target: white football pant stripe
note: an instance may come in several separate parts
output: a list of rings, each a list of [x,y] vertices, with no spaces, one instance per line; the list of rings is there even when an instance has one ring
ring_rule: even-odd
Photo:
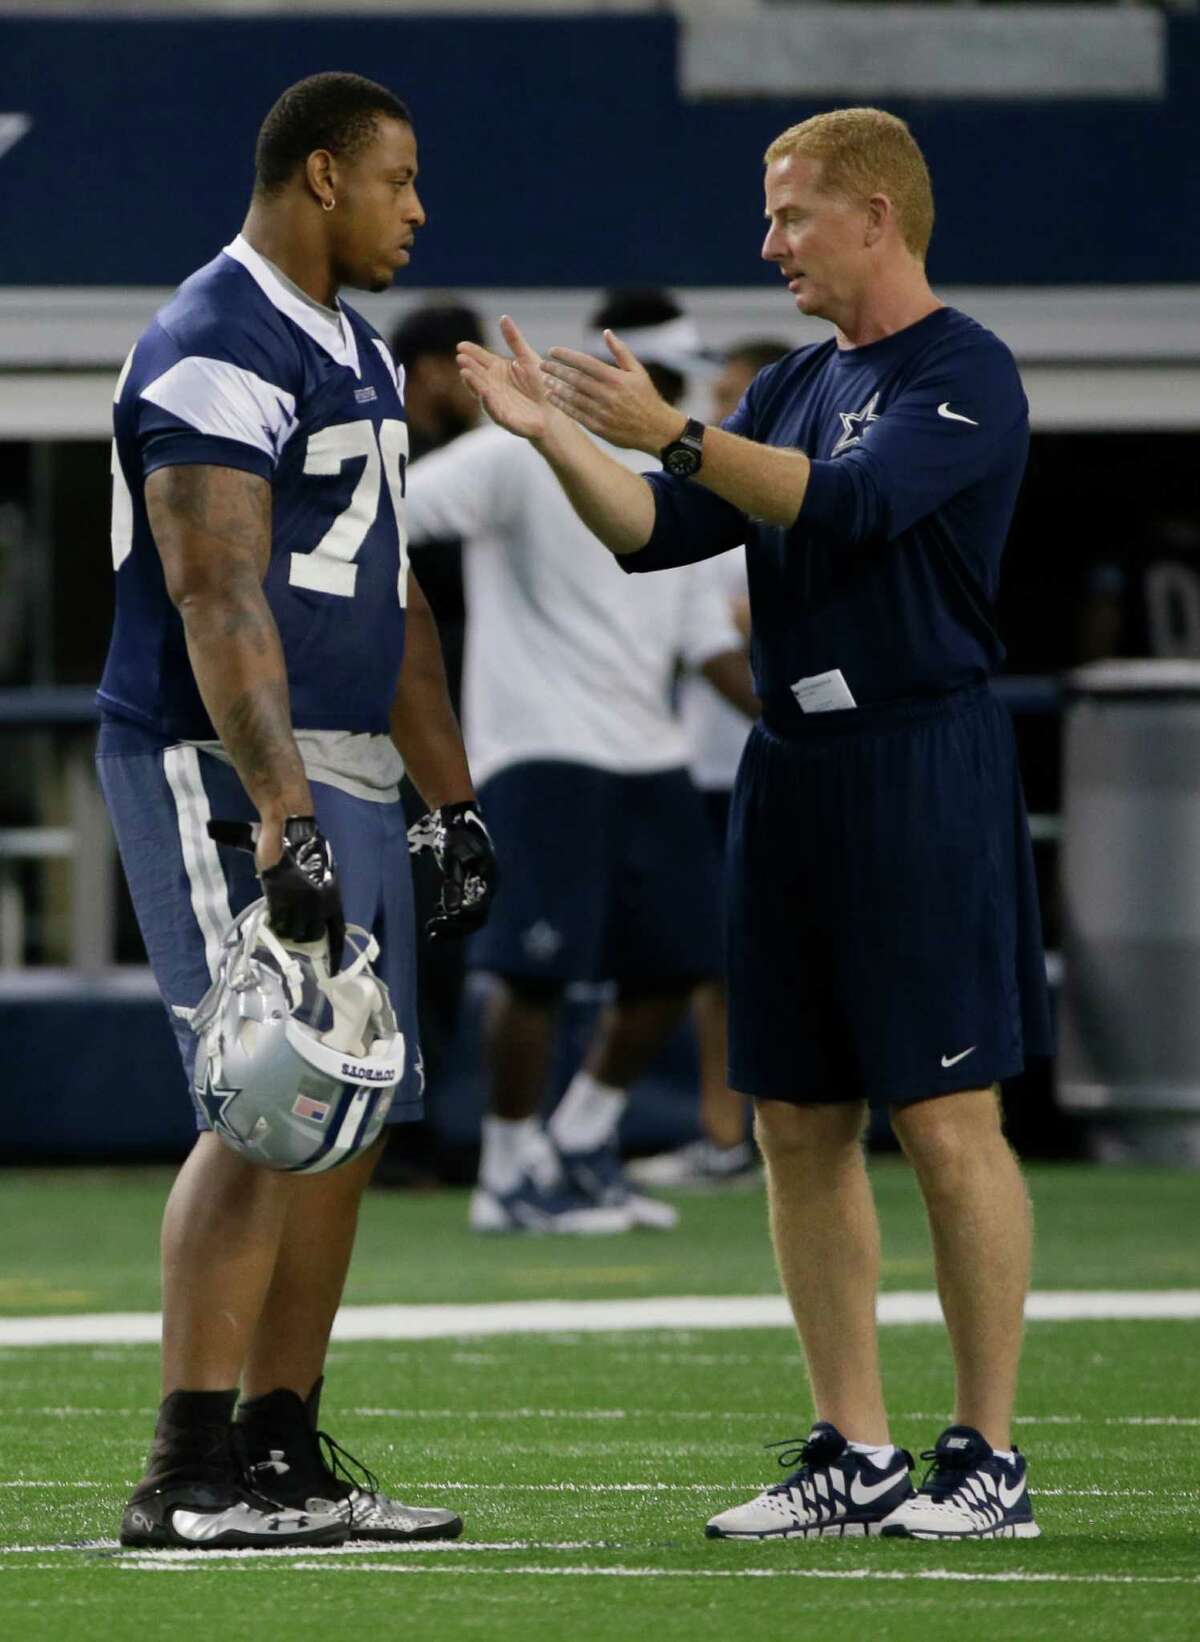
[[[164,750],[164,769],[175,802],[183,860],[189,882],[191,905],[205,944],[206,963],[211,978],[216,978],[222,941],[233,920],[226,882],[217,847],[208,835],[206,827],[211,811],[200,773],[200,755],[194,747],[177,745]]]

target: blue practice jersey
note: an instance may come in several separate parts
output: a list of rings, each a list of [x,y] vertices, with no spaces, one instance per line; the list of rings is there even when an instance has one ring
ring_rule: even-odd
[[[693,482],[649,474],[656,501],[655,531],[645,549],[618,560],[630,572],[657,570],[698,560],[746,543],[752,618],[752,658],[757,688],[766,705],[795,710],[807,697],[792,686],[829,675],[840,673],[850,700],[826,687],[824,706],[878,703],[949,691],[986,678],[1004,658],[993,615],[1000,562],[1028,453],[1028,408],[1014,360],[1004,343],[961,312],[943,307],[900,333],[861,347],[839,350],[833,341],[802,348],[758,374],[726,428],[760,443],[805,451],[812,460],[811,480],[797,520],[789,529],[756,521]]]
[[[161,561],[148,525],[144,481],[158,468],[201,463],[245,470],[271,482],[272,540],[264,591],[281,635],[295,728],[385,733],[404,646],[407,558],[403,502],[408,444],[400,375],[382,338],[345,305],[336,314],[307,299],[240,237],[183,284],[137,342],[118,381],[114,413],[113,552],[116,575],[116,622],[98,698],[105,712],[136,721],[174,739],[209,739],[215,735],[188,661],[182,620],[168,598]]]

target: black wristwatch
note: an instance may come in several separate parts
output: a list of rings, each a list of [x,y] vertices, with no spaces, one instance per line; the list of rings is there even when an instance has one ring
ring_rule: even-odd
[[[706,425],[693,418],[689,418],[679,436],[664,447],[660,453],[660,459],[665,472],[679,478],[692,478],[701,468],[703,456],[702,443]]]

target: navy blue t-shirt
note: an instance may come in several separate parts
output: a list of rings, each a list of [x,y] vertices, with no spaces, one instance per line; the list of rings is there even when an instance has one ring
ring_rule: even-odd
[[[113,525],[116,607],[113,635],[98,697],[104,711],[174,738],[203,740],[215,736],[189,664],[181,618],[169,599],[144,500],[145,479],[160,467],[203,464],[246,470],[271,482],[273,537],[264,590],[283,644],[294,727],[384,733],[404,650],[407,557],[403,502],[408,445],[401,377],[384,342],[362,318],[342,304],[336,313],[308,300],[240,237],[181,286],[135,345],[118,380],[114,410]]]
[[[648,474],[656,502],[655,530],[644,549],[617,560],[630,573],[688,564],[746,543],[750,590],[753,668],[760,697],[794,708],[793,684],[839,670],[855,703],[872,704],[949,691],[986,678],[1004,658],[993,615],[1001,557],[1029,450],[1028,408],[1013,356],[997,337],[954,308],[941,308],[895,335],[858,348],[838,349],[834,341],[800,349],[759,373],[725,427],[759,443],[805,451],[813,461],[810,482],[799,516],[791,528],[757,522],[695,482]]]

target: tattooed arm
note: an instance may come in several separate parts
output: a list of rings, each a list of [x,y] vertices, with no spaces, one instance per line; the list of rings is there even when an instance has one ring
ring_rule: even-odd
[[[148,518],[163,564],[168,593],[183,619],[189,658],[205,708],[263,822],[257,853],[259,870],[275,863],[282,853],[282,824],[288,815],[312,815],[313,802],[292,729],[285,663],[279,635],[263,591],[271,544],[271,487],[265,479],[245,471],[215,466],[193,465],[157,469],[145,483]]]

